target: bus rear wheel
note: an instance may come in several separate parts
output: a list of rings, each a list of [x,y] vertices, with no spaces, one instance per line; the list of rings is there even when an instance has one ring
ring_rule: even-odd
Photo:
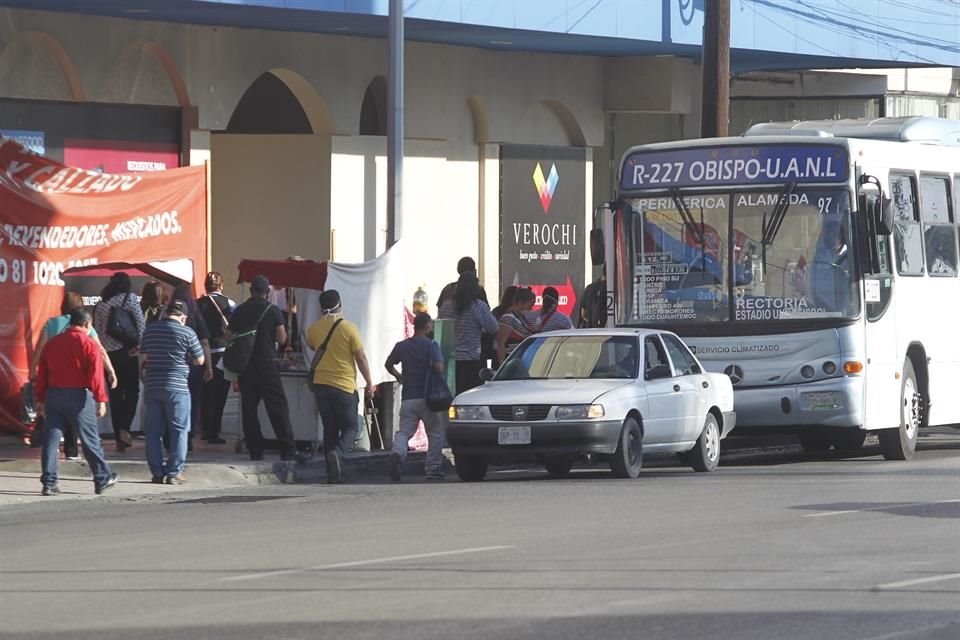
[[[914,454],[917,442],[919,428],[923,421],[925,405],[925,398],[918,384],[912,361],[908,359],[904,364],[901,388],[900,411],[900,426],[896,429],[885,429],[878,432],[878,437],[881,450],[885,459],[890,460],[911,460]]]

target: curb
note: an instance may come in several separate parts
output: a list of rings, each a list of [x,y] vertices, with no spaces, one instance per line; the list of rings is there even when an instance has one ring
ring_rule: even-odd
[[[320,455],[305,462],[274,461],[270,462],[251,461],[247,462],[192,460],[188,456],[184,474],[192,486],[236,484],[241,485],[302,484],[323,483],[327,478],[326,465],[324,456]],[[346,453],[342,459],[343,474],[347,479],[374,478],[386,478],[390,451]],[[151,474],[145,460],[107,460],[112,469],[126,479],[145,482],[150,480]],[[0,471],[40,475],[41,469],[40,461],[36,459],[0,459]],[[87,464],[83,461],[59,460],[59,475],[64,478],[86,479],[90,477]],[[426,456],[425,452],[409,452],[403,466],[405,474],[415,475],[422,472]]]

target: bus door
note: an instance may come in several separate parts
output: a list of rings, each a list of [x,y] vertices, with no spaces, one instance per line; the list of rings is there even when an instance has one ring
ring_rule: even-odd
[[[860,250],[865,323],[864,352],[861,356],[864,368],[865,400],[864,414],[866,428],[871,429],[899,426],[899,411],[900,381],[898,377],[903,355],[898,353],[896,315],[892,308],[894,291],[893,260],[889,225],[882,220],[882,213],[885,190],[878,194],[876,189],[868,190],[858,198],[858,235],[861,239]]]

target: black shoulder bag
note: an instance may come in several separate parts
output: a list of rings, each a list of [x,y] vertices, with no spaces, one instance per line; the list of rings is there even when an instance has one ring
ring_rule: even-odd
[[[140,341],[140,336],[137,322],[133,314],[127,306],[127,304],[130,294],[127,293],[119,306],[110,307],[106,329],[106,335],[119,342],[126,348],[130,349],[136,347]]]
[[[324,355],[331,339],[338,326],[344,319],[339,317],[334,323],[323,342],[317,349],[314,354],[309,371],[308,378],[308,384],[312,391],[317,385],[314,380],[316,369]]]

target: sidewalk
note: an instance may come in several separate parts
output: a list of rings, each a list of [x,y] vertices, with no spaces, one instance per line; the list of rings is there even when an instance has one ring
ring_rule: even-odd
[[[135,438],[133,446],[123,453],[117,453],[112,439],[103,442],[108,463],[120,477],[120,482],[104,496],[133,498],[186,490],[225,488],[235,486],[292,483],[320,483],[326,481],[326,465],[322,454],[304,463],[279,461],[279,452],[268,450],[263,461],[251,461],[246,453],[235,453],[235,441],[230,440],[224,445],[212,445],[200,440],[195,440],[193,452],[189,453],[184,473],[188,483],[179,486],[154,485],[145,459],[144,440]],[[0,435],[0,506],[52,499],[40,496],[40,449],[24,445],[20,437]],[[343,474],[348,482],[352,479],[387,479],[388,451],[351,452],[343,457]],[[59,472],[62,495],[55,499],[74,498],[96,498],[86,461],[65,461],[61,454]],[[412,477],[422,473],[425,453],[410,452],[404,465]]]

